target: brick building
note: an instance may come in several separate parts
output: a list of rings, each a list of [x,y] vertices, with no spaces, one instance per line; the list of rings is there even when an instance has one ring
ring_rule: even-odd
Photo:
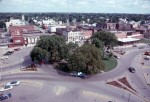
[[[10,44],[8,46],[10,47],[21,46],[29,44],[29,41],[32,40],[33,41],[31,37],[34,33],[38,33],[34,30],[34,26],[28,25],[26,26],[10,26],[9,28],[9,32],[11,35],[11,39],[12,39]],[[29,39],[25,39],[24,36],[25,35],[30,35],[30,38]],[[36,42],[37,41],[33,42],[36,43]]]

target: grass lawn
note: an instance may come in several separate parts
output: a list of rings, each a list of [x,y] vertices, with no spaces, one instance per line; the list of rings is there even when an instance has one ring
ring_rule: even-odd
[[[103,60],[106,66],[106,69],[104,71],[106,72],[111,70],[116,67],[118,63],[117,64],[117,60],[113,57],[112,57],[107,60]]]
[[[138,42],[142,43],[150,43],[150,40],[146,39],[143,39]]]

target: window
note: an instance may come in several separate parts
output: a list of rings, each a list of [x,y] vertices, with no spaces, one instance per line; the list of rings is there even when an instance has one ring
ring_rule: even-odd
[[[15,40],[16,44],[17,43],[21,42],[21,40]]]

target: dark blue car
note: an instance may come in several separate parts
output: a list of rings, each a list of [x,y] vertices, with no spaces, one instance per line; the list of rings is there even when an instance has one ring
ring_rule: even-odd
[[[6,93],[8,94],[0,94],[0,101],[2,101],[11,97],[12,96],[11,93]]]

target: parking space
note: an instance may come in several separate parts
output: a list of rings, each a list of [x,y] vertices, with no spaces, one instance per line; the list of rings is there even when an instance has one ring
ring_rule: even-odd
[[[32,99],[37,98],[35,97],[39,97],[37,96],[41,94],[40,93],[43,83],[41,82],[32,81],[28,80],[21,80],[19,85],[13,86],[13,88],[5,91],[1,92],[1,94],[5,94],[9,93],[13,96],[11,97],[10,98],[3,101],[4,102],[32,102]],[[9,81],[1,83],[1,85],[5,85],[7,83],[11,81]]]

